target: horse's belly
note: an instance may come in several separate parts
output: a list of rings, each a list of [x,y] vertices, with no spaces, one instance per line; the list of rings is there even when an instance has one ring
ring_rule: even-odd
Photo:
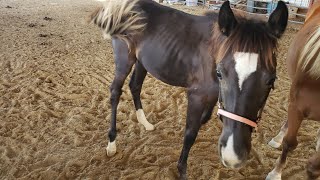
[[[148,72],[153,76],[159,80],[170,85],[183,87],[187,87],[188,83],[188,77],[189,75],[187,66],[183,63],[181,62],[166,60],[155,57],[144,57],[140,59],[140,61]]]
[[[320,82],[319,84],[320,81],[317,82],[319,83],[305,84],[301,87],[298,87],[298,89],[294,89],[298,92],[297,102],[299,107],[301,107],[302,111],[305,111],[308,119],[312,119],[315,120],[320,121],[320,110],[319,112],[320,106]]]

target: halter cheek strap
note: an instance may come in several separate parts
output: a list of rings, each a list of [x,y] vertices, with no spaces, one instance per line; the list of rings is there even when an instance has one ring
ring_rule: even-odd
[[[221,115],[236,121],[241,122],[250,126],[254,128],[258,128],[256,127],[258,126],[256,122],[253,121],[243,117],[239,116],[235,114],[231,113],[219,108],[217,112],[218,115]]]

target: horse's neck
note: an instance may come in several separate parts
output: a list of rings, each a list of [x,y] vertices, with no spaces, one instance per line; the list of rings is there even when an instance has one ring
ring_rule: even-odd
[[[307,21],[313,17],[320,15],[320,0],[315,0],[309,9],[308,13],[307,13],[305,21],[307,22]]]

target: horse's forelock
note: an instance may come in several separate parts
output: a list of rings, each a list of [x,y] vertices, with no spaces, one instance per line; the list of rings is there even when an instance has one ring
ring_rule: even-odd
[[[215,46],[212,50],[212,54],[218,64],[228,53],[243,52],[255,53],[259,54],[259,60],[264,62],[265,66],[270,70],[275,68],[276,63],[273,58],[273,54],[277,47],[277,38],[272,35],[266,26],[263,22],[256,22],[249,20],[243,19],[245,20],[240,20],[238,24],[232,32],[228,37],[221,37],[223,36],[218,27],[215,26],[212,39],[212,45]]]

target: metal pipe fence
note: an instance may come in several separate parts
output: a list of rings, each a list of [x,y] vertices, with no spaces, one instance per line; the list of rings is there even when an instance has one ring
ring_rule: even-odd
[[[231,6],[232,4],[232,9],[236,9],[242,11],[244,11],[249,14],[259,15],[263,16],[268,17],[276,7],[277,5],[278,0],[237,0],[235,1],[230,1]],[[303,24],[305,19],[305,13],[309,6],[311,2],[311,0],[286,0],[287,5],[289,10],[289,22]],[[209,9],[219,9],[224,0],[217,0],[211,1],[207,0],[206,7],[207,5]],[[210,2],[215,2],[211,4]]]
[[[230,3],[232,7],[232,9],[236,9],[241,11],[245,11],[246,13],[268,17],[276,7],[277,5],[278,0],[230,0]],[[312,2],[312,0],[284,0],[287,4],[289,11],[289,22],[303,24],[305,19],[305,14],[309,6]],[[198,0],[196,4],[208,7],[210,9],[219,9],[221,5],[225,0]],[[180,4],[188,4],[186,3],[190,0],[167,0],[167,2],[171,1],[172,2],[177,2]]]

